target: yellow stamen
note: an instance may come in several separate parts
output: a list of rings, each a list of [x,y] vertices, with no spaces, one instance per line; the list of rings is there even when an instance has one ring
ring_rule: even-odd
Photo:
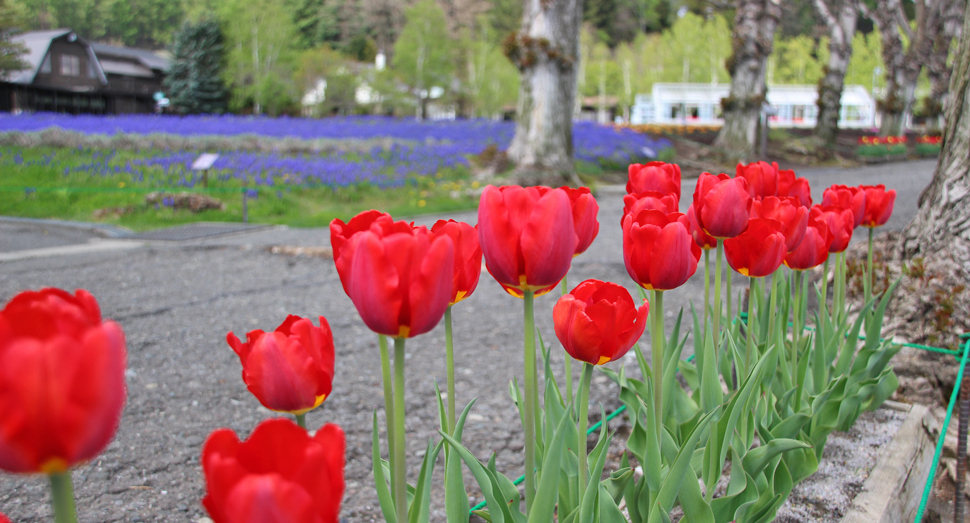
[[[466,291],[458,291],[455,298],[453,302],[451,302],[451,306],[457,303],[465,298],[467,294]]]
[[[67,462],[61,458],[56,457],[54,458],[50,458],[41,465],[40,471],[46,474],[53,474],[65,472],[68,468]]]
[[[595,364],[597,365],[601,365],[605,363],[610,361],[610,357],[606,356],[600,356],[599,361]]]
[[[296,415],[302,415],[320,406],[324,402],[328,395],[325,394],[323,395],[316,396],[314,405],[308,408],[294,411],[279,411],[282,412],[287,412]]]
[[[749,274],[749,269],[747,268],[742,268],[738,269],[738,272],[744,276],[748,276]]]
[[[408,326],[401,326],[399,329],[399,333],[397,337],[398,338],[407,338],[409,337],[410,327]]]

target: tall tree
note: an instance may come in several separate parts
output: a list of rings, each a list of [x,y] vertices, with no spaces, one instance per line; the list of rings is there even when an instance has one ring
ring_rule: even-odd
[[[761,110],[767,94],[766,71],[768,58],[773,49],[774,35],[782,13],[781,0],[737,0],[732,39],[733,55],[728,59],[727,68],[731,75],[731,87],[727,98],[722,99],[722,104],[724,123],[715,141],[715,145],[734,152],[743,157],[749,157],[753,152],[758,132]]]
[[[434,87],[447,91],[450,87],[454,63],[445,13],[433,0],[421,0],[408,9],[405,14],[407,21],[395,45],[394,69],[409,88],[416,100],[416,116],[420,119],[428,118],[427,107]]]
[[[165,80],[165,88],[173,108],[178,112],[184,114],[198,113],[209,114],[220,114],[226,111],[227,91],[222,77],[224,60],[224,45],[221,31],[218,22],[211,20],[202,20],[196,23],[185,22],[173,39],[171,68]]]
[[[837,135],[839,115],[841,108],[841,99],[846,74],[852,57],[853,43],[859,8],[856,0],[814,0],[815,6],[827,29],[829,40],[828,50],[829,54],[823,77],[819,84],[817,104],[819,110],[816,126],[813,133],[823,144],[830,146],[834,144]]]
[[[572,117],[573,103],[576,95],[580,29],[583,5],[581,0],[525,0],[522,28],[506,40],[506,54],[521,72],[521,78],[515,134],[508,150],[508,157],[516,163],[519,181],[530,186],[544,181],[559,185],[565,180],[576,181],[573,165]]]
[[[964,279],[970,270],[970,156],[968,152],[970,148],[970,9],[964,12],[961,41],[955,57],[949,89],[951,96],[946,112],[946,127],[943,135],[942,148],[933,180],[920,196],[918,210],[914,219],[904,231],[901,240],[905,253],[910,256],[919,255],[930,261],[937,258],[952,260],[962,273],[959,278]]]
[[[11,42],[9,31],[14,25],[13,15],[5,0],[0,0],[0,78],[5,78],[9,73],[25,69],[28,64],[21,58],[27,51],[25,47],[18,43]]]
[[[941,7],[941,13],[940,28],[932,45],[932,49],[929,60],[925,65],[930,85],[930,91],[924,102],[924,114],[931,123],[943,123],[935,122],[938,116],[942,116],[949,98],[949,88],[951,72],[951,65],[949,60],[952,43],[955,39],[959,40],[961,33],[961,23],[966,7],[966,0],[947,0]]]

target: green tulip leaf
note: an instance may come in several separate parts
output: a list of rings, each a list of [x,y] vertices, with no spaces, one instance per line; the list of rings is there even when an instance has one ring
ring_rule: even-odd
[[[373,414],[373,429],[372,456],[373,472],[375,480],[375,487],[377,492],[379,504],[383,515],[387,523],[396,523],[396,516],[395,507],[388,483],[380,452],[379,437],[379,432],[376,408]]]
[[[434,468],[434,464],[442,447],[443,442],[433,445],[429,440],[419,473],[418,480],[414,488],[414,496],[408,511],[408,517],[409,523],[428,523],[430,515],[430,484],[432,480]]]
[[[529,516],[527,522],[532,523],[546,523],[552,520],[557,497],[560,463],[563,450],[563,441],[565,433],[564,425],[573,421],[570,416],[563,416],[551,439],[541,465],[539,480],[533,504],[529,509]]]

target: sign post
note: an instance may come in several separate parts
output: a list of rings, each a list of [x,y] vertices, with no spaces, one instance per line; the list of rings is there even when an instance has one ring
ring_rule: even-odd
[[[219,154],[211,153],[204,153],[197,158],[191,165],[191,170],[196,171],[203,171],[202,183],[203,187],[208,188],[208,171],[213,165],[215,161],[219,158]]]

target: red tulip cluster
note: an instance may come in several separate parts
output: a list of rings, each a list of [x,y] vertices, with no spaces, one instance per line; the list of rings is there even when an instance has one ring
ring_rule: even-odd
[[[918,137],[916,141],[921,144],[940,145],[942,141],[942,136],[938,135],[926,135]]]
[[[863,136],[858,139],[858,145],[890,145],[903,144],[907,143],[907,136],[888,136],[884,137],[874,136]]]

